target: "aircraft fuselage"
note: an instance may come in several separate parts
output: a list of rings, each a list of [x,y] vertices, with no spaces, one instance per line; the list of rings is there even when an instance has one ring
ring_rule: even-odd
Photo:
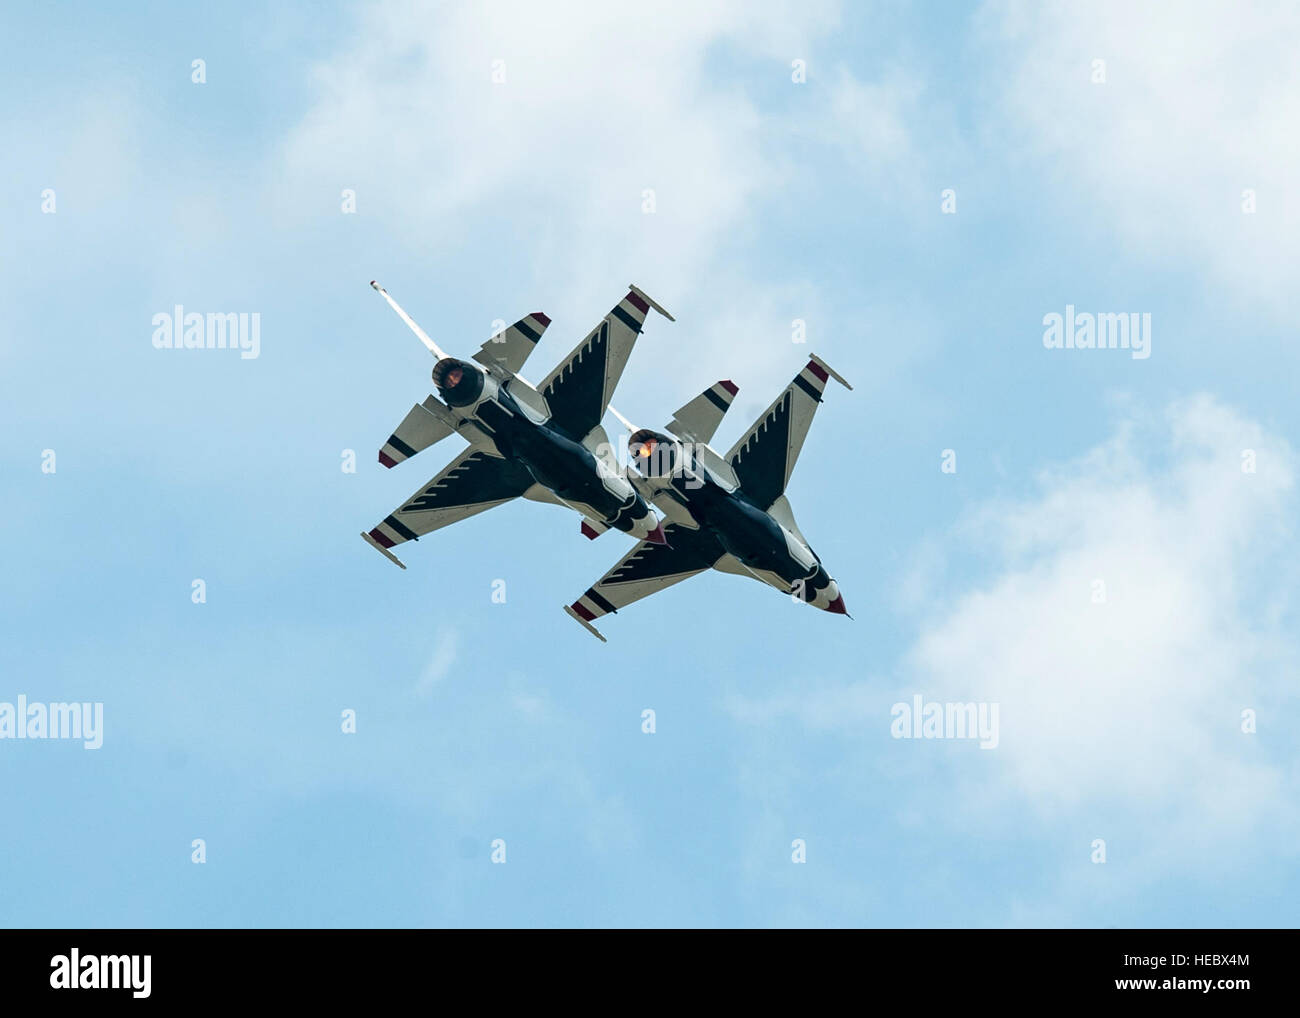
[[[546,420],[539,421],[525,411],[510,393],[507,386],[494,387],[470,409],[468,416],[486,430],[499,455],[523,465],[537,482],[557,499],[587,517],[643,540],[662,534],[658,520],[648,504],[624,477],[611,470],[583,444]]]
[[[819,608],[844,611],[838,587],[811,548],[797,535],[738,491],[729,491],[704,471],[689,471],[671,479],[672,496],[688,510],[700,527],[713,535],[725,551],[757,578],[783,592],[792,593]]]

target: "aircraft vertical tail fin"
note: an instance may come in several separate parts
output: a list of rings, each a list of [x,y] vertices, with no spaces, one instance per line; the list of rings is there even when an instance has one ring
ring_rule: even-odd
[[[786,388],[733,447],[726,456],[745,494],[757,504],[767,508],[784,492],[829,379],[833,378],[848,388],[852,388],[846,380],[815,354]]]

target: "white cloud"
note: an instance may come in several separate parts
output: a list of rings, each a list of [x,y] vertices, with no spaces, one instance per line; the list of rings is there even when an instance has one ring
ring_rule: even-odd
[[[1000,745],[988,753],[892,753],[895,743],[870,766],[905,769],[979,828],[1029,808],[1036,823],[1114,829],[1119,822],[1139,821],[1145,831],[1144,860],[1128,860],[1153,879],[1165,865],[1249,834],[1261,824],[1293,825],[1296,810],[1287,789],[1297,761],[1284,741],[1241,732],[1241,711],[1257,710],[1261,732],[1280,730],[1300,648],[1285,622],[1297,579],[1293,529],[1295,456],[1285,441],[1213,399],[1201,397],[1173,404],[1163,415],[1128,414],[1112,438],[1076,461],[1045,472],[1033,496],[987,504],[942,541],[926,545],[925,569],[936,570],[939,549],[985,556],[984,577],[950,599],[930,598],[922,614],[921,593],[939,587],[934,576],[910,581],[920,632],[890,681],[864,680],[771,699],[732,698],[728,708],[740,722],[765,726],[791,716],[810,728],[845,736],[888,729],[889,705],[920,692],[927,701],[1000,703]],[[1243,450],[1253,450],[1257,472],[1242,472]],[[1105,603],[1093,603],[1094,580],[1105,582]]]
[[[724,707],[735,720],[747,725],[765,725],[786,717],[795,717],[808,728],[817,730],[858,729],[872,725],[880,726],[881,716],[877,695],[872,692],[873,686],[878,686],[880,680],[849,685],[828,685],[821,688],[797,690],[759,699],[731,692],[725,699]]]
[[[425,697],[431,695],[433,688],[448,676],[458,657],[459,639],[456,631],[449,627],[443,626],[438,629],[432,654],[417,683],[416,692]]]
[[[1295,39],[1300,36],[1300,10],[1293,5],[1225,4],[1218,2],[1046,4],[994,1],[982,13],[991,48],[986,55],[1002,86],[1001,105],[1012,122],[1012,138],[1040,171],[1074,198],[1081,194],[1099,213],[1103,231],[1113,231],[1123,245],[1160,259],[1185,258],[1244,303],[1260,300],[1276,311],[1292,301],[1294,268],[1300,261],[1300,202],[1293,185],[1300,173],[1300,135],[1294,129],[1300,109],[1300,77],[1294,57]],[[1257,191],[1257,214],[1242,214],[1242,193],[1249,188]],[[1093,59],[1105,60],[1105,84],[1091,83]]]
[[[627,247],[668,267],[680,263],[673,286],[689,279],[697,260],[707,256],[721,231],[741,218],[748,199],[771,178],[772,162],[761,153],[761,122],[751,102],[735,89],[709,85],[710,59],[717,45],[731,43],[748,55],[767,54],[776,31],[793,43],[829,26],[831,17],[810,7],[770,4],[753,10],[737,5],[672,4],[668,9],[614,5],[501,3],[440,8],[391,4],[376,6],[363,21],[355,48],[317,69],[320,99],[294,136],[286,157],[295,174],[326,176],[331,186],[349,169],[385,186],[395,197],[392,210],[421,230],[430,220],[461,215],[507,195],[514,203],[541,202],[555,209],[556,235],[536,242],[560,242],[578,277],[591,274]],[[658,210],[654,218],[642,215],[642,190],[654,188]],[[493,61],[502,61],[505,83],[492,82]]]
[[[508,240],[543,278],[549,314],[559,322],[588,322],[594,308],[607,306],[611,288],[635,281],[675,313],[689,335],[700,383],[734,372],[737,348],[746,354],[745,384],[769,386],[791,374],[790,321],[818,314],[817,287],[807,280],[785,279],[778,286],[754,276],[762,201],[788,183],[793,148],[851,133],[856,153],[882,167],[909,149],[890,81],[865,87],[839,68],[818,63],[816,49],[838,24],[837,3],[694,3],[683,0],[665,5],[492,3],[433,8],[406,4],[377,5],[362,16],[354,42],[315,70],[316,102],[284,148],[284,207],[302,204],[302,194],[337,194],[342,186],[356,186],[369,214],[385,216],[399,233],[418,238],[454,236],[502,218],[514,226]],[[762,113],[751,89],[806,89],[795,114]],[[797,57],[810,61],[809,84],[790,84],[790,62]],[[645,190],[654,191],[655,214],[642,213]],[[506,82],[493,83],[493,61],[501,60]]]
[[[1263,667],[1274,649],[1257,613],[1272,592],[1259,582],[1276,584],[1285,578],[1266,567],[1290,541],[1286,526],[1295,460],[1284,442],[1215,402],[1202,398],[1174,406],[1163,421],[1136,421],[1080,461],[1045,475],[1042,494],[1028,501],[993,505],[969,523],[960,538],[996,549],[1007,565],[992,581],[959,597],[920,637],[909,659],[913,681],[932,699],[996,701],[1002,703],[1002,761],[1008,787],[1044,809],[1080,803],[1163,803],[1171,808],[1240,815],[1273,800],[1279,776],[1257,760],[1239,728],[1239,711],[1270,701],[1270,668]],[[1259,472],[1243,473],[1241,453],[1254,449]],[[1105,603],[1093,603],[1094,582],[1103,582]],[[1147,466],[1151,454],[1167,461]]]

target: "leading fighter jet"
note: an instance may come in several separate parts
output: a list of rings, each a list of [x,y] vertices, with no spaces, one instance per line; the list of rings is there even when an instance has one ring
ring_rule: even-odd
[[[485,342],[471,362],[453,358],[441,350],[379,284],[370,282],[437,359],[431,376],[437,393],[414,407],[379,451],[379,461],[389,469],[455,432],[471,445],[362,538],[402,569],[406,568],[390,548],[519,497],[568,506],[583,516],[582,533],[593,539],[612,526],[652,545],[665,539],[657,516],[620,470],[600,423],[651,307],[671,321],[673,317],[635,286],[570,354],[535,388],[517,374],[551,321],[545,314],[534,312]]]
[[[711,568],[757,579],[827,612],[848,615],[838,587],[799,530],[784,492],[827,382],[832,377],[849,389],[853,388],[815,354],[792,382],[723,458],[708,445],[738,389],[731,381],[720,381],[680,409],[666,428],[673,437],[623,421],[631,433],[628,445],[634,469],[628,471],[638,489],[670,519],[663,544],[641,543],[564,611],[604,642],[592,620]]]

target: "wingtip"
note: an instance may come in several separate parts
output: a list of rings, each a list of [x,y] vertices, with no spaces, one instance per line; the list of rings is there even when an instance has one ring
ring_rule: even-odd
[[[363,531],[360,535],[369,545],[378,551],[402,570],[406,570],[406,565],[390,551],[381,544],[369,533]]]
[[[563,605],[564,611],[572,618],[603,643],[607,643],[606,638],[593,626],[589,620],[585,619],[575,610],[574,606],[568,605]]]
[[[652,308],[671,322],[675,322],[676,318],[661,305],[651,298],[641,289],[634,284],[629,284],[629,290]]]
[[[815,354],[811,354],[810,359],[811,363],[815,364],[847,389],[852,391],[853,387],[846,379],[832,368],[821,358]]]

